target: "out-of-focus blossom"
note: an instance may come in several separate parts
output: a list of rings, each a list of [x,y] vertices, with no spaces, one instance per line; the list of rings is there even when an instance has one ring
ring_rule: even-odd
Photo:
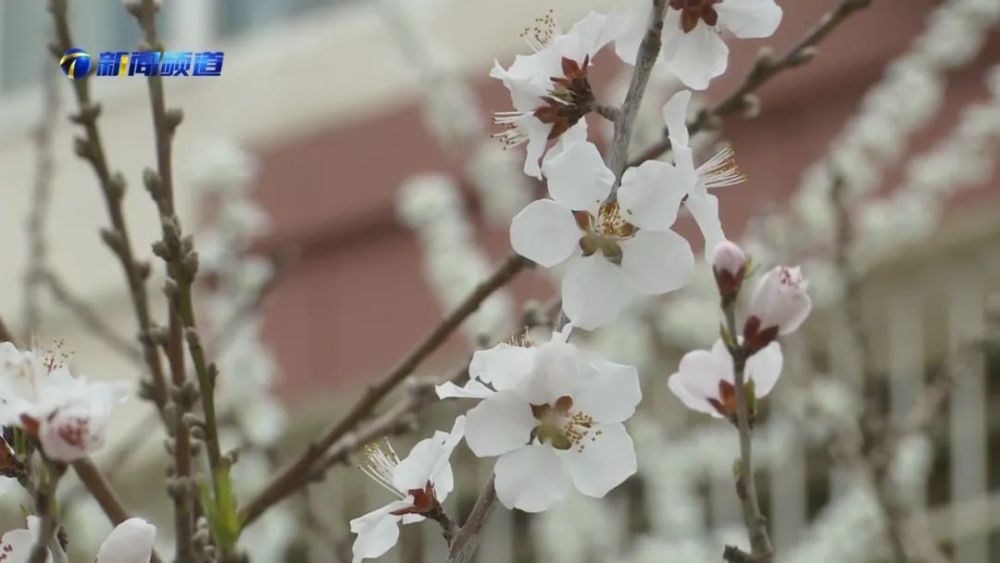
[[[96,563],[149,563],[151,556],[157,528],[140,518],[130,518],[117,525],[101,545],[97,554]]]
[[[0,425],[16,425],[37,437],[46,456],[56,461],[73,462],[104,445],[106,425],[115,405],[125,398],[127,386],[122,383],[87,382],[85,378],[73,375],[68,369],[65,355],[56,351],[39,355],[31,351],[21,351],[8,342],[0,344]]]

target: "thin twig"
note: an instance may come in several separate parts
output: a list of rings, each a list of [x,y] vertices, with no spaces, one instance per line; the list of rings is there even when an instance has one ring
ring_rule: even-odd
[[[151,377],[148,394],[161,413],[167,402],[167,385],[158,350],[152,338],[153,324],[145,283],[150,273],[150,266],[148,262],[136,260],[122,206],[126,184],[123,176],[117,172],[112,174],[96,122],[101,110],[100,105],[91,100],[88,80],[75,80],[71,82],[79,110],[69,118],[84,128],[85,136],[76,138],[75,150],[79,156],[90,163],[100,184],[112,227],[101,231],[102,238],[119,260],[125,274],[138,325],[138,336]],[[53,55],[58,58],[67,50],[75,46],[69,26],[66,0],[49,0],[49,9],[53,16],[56,33],[56,41],[52,48]]]
[[[849,258],[854,244],[853,226],[846,200],[846,188],[842,176],[835,174],[830,189],[830,203],[836,225],[835,250],[835,263],[844,281],[845,288],[844,307],[848,328],[854,347],[858,351],[861,385],[858,391],[863,407],[860,420],[861,443],[855,457],[868,479],[874,492],[876,502],[886,522],[887,535],[896,563],[940,563],[948,560],[927,534],[914,530],[914,522],[921,521],[920,514],[912,516],[890,474],[891,464],[896,456],[898,445],[881,401],[880,383],[873,359],[873,353],[863,317],[862,279]],[[919,408],[936,409],[947,390],[946,386],[938,396],[930,397],[930,405],[918,404]]]
[[[740,458],[735,468],[737,493],[741,503],[751,545],[751,557],[748,561],[755,563],[770,563],[773,559],[773,548],[767,529],[767,521],[761,511],[758,499],[752,460],[752,438],[750,422],[750,405],[745,378],[745,369],[747,358],[745,347],[737,345],[735,349],[729,349],[733,359],[735,396],[737,404],[736,422],[739,435]],[[723,307],[728,333],[736,339],[737,332],[735,320],[735,299],[726,299]],[[739,550],[731,546],[726,549],[724,556],[737,554]],[[731,563],[746,560],[737,558],[727,558]]]
[[[348,412],[345,416],[314,441],[290,464],[283,470],[241,510],[241,520],[245,525],[254,521],[266,510],[309,482],[313,467],[335,443],[370,415],[379,402],[401,383],[432,353],[439,348],[458,327],[495,291],[505,285],[530,263],[516,254],[510,254],[491,276],[476,287],[455,310],[446,317],[398,364],[382,377],[378,383],[368,388],[365,394]]]
[[[174,390],[171,398],[174,405],[171,449],[174,457],[173,474],[173,485],[169,490],[174,502],[175,520],[175,540],[178,563],[188,563],[194,560],[193,544],[194,524],[192,487],[190,482],[192,471],[190,430],[184,418],[191,408],[193,396],[183,396],[187,378],[184,357],[185,329],[194,326],[193,313],[185,324],[181,320],[181,311],[175,306],[177,299],[169,299],[171,303],[168,314],[168,331],[165,349],[171,373],[171,380]],[[175,215],[172,164],[172,142],[175,131],[182,118],[180,111],[166,109],[162,78],[155,71],[147,80],[154,129],[159,193],[154,195],[160,210],[164,241],[168,238],[167,221]],[[219,450],[214,409],[214,392],[211,385],[206,385],[207,371],[203,378],[199,372],[199,380],[205,414],[205,424],[213,484],[217,481],[216,471],[219,463]],[[126,5],[140,25],[144,34],[144,49],[160,53],[164,50],[156,29],[156,18],[159,7],[153,0],[144,0]],[[174,279],[181,277],[177,271],[183,264],[168,264],[168,276]],[[196,368],[204,368],[204,357],[200,362],[194,359]],[[193,273],[186,289],[190,299],[190,285],[193,281]],[[190,350],[193,360],[196,351]]]
[[[811,30],[781,58],[776,60],[769,56],[758,56],[753,67],[741,85],[730,95],[711,108],[700,112],[693,121],[687,125],[692,135],[700,131],[714,128],[720,118],[746,110],[754,105],[750,95],[781,72],[800,66],[810,61],[814,56],[818,45],[852,14],[870,5],[873,0],[841,0],[837,7],[831,12],[825,15],[817,26]],[[669,139],[665,134],[660,141],[650,147],[628,165],[635,166],[647,160],[655,159],[667,152],[671,147]]]
[[[34,497],[35,512],[40,521],[40,529],[27,559],[27,563],[44,563],[48,560],[49,554],[48,546],[57,529],[56,491],[58,483],[66,467],[45,460],[45,472],[44,479],[36,488]]]
[[[491,477],[477,499],[466,521],[458,531],[454,540],[451,544],[447,563],[468,563],[476,553],[481,539],[482,532],[495,506],[497,500],[495,486],[495,477]]]
[[[23,321],[24,325],[23,337],[25,341],[30,341],[38,327],[40,317],[38,299],[38,274],[44,270],[47,256],[47,243],[45,235],[45,226],[51,198],[51,188],[53,172],[52,138],[59,112],[59,97],[55,73],[45,71],[44,76],[44,109],[41,120],[34,132],[34,141],[36,153],[35,174],[31,205],[27,222],[28,260],[24,281]]]
[[[666,0],[652,0],[651,11],[645,34],[639,47],[634,69],[625,98],[614,122],[614,131],[608,160],[609,168],[614,172],[616,179],[614,188],[609,196],[609,201],[615,201],[617,187],[627,166],[627,157],[633,126],[653,68],[660,52],[662,31],[666,5]]]

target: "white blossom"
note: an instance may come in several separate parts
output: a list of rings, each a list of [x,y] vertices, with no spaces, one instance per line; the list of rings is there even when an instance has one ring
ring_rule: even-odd
[[[562,33],[551,14],[538,19],[536,27],[525,30],[522,36],[535,53],[518,56],[506,70],[497,61],[489,75],[502,81],[510,93],[514,111],[497,113],[495,121],[507,128],[497,136],[507,147],[527,143],[527,153],[524,169],[525,174],[541,178],[539,162],[546,149],[548,141],[557,138],[580,121],[591,109],[593,98],[587,78],[588,67],[593,56],[611,40],[611,29],[606,15],[590,13],[575,24],[568,33]]]
[[[632,416],[641,396],[636,368],[599,359],[585,359],[573,345],[565,341],[569,331],[565,330],[537,348],[504,344],[477,354],[470,369],[470,382],[463,388],[447,385],[438,387],[438,396],[478,398],[482,401],[467,413],[466,440],[471,450],[479,457],[500,456],[494,468],[497,496],[503,505],[529,512],[543,511],[564,497],[571,485],[586,495],[600,499],[634,473],[637,468],[634,448],[623,422]]]
[[[65,355],[57,351],[40,355],[31,351],[22,352],[7,341],[0,345],[0,425],[17,425],[37,437],[46,456],[57,461],[72,462],[103,446],[107,422],[115,405],[125,398],[126,385],[121,383],[88,382],[85,378],[73,375],[67,367]]]
[[[577,142],[574,134],[568,134],[547,157],[543,167],[551,199],[541,199],[530,204],[512,219],[510,234],[512,247],[519,254],[547,268],[563,265],[561,291],[564,311],[575,326],[590,330],[611,321],[638,295],[658,295],[678,289],[686,283],[695,262],[688,242],[670,229],[676,218],[680,201],[690,189],[673,165],[651,160],[626,170],[622,176],[618,202],[607,202],[615,177],[604,163],[596,146],[587,142]]]
[[[782,9],[772,0],[669,0],[663,22],[661,55],[668,70],[677,75],[689,88],[701,90],[707,87],[711,79],[724,73],[727,67],[729,50],[720,33],[728,31],[740,38],[762,38],[771,36],[777,28],[782,18]],[[635,64],[640,43],[646,32],[651,13],[651,3],[646,0],[634,0],[618,20],[615,42],[616,53],[626,64]]]
[[[357,536],[353,545],[353,563],[358,563],[365,559],[379,557],[393,547],[399,538],[399,523],[408,524],[422,521],[427,513],[440,508],[440,504],[454,488],[454,480],[449,457],[462,438],[466,423],[465,417],[458,417],[449,433],[438,431],[430,438],[421,441],[414,445],[408,456],[400,460],[387,441],[384,447],[371,445],[366,449],[367,461],[360,469],[396,498],[383,507],[350,521],[350,529]]]
[[[720,340],[713,345],[711,351],[697,350],[689,352],[682,358],[677,372],[671,375],[668,380],[669,389],[690,409],[719,418],[728,418],[735,420],[737,406],[736,402],[733,358],[724,343]],[[773,342],[762,350],[750,357],[746,362],[744,373],[748,394],[754,400],[768,395],[778,380],[784,359],[779,344]]]

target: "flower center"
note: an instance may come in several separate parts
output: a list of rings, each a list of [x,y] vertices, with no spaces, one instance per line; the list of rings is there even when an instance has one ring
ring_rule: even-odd
[[[726,381],[720,381],[718,386],[719,390],[719,398],[708,398],[709,404],[721,415],[730,420],[733,424],[737,424],[737,409],[738,409],[734,385]],[[750,421],[752,425],[756,412],[756,405],[755,386],[752,379],[748,379],[745,384],[749,405]]]
[[[600,430],[593,431],[594,420],[589,414],[573,410],[573,399],[568,396],[561,396],[552,404],[531,405],[532,412],[539,423],[532,432],[532,437],[559,450],[567,450],[574,449],[581,453],[585,447],[588,438],[593,441],[602,434]]]
[[[620,264],[622,257],[621,241],[632,238],[637,231],[636,227],[625,220],[617,202],[602,204],[596,218],[590,213],[586,211],[575,211],[574,216],[580,229],[583,233],[579,243],[585,257],[600,251],[605,258],[616,264]]]
[[[681,12],[681,29],[687,34],[697,26],[699,20],[704,21],[706,25],[711,27],[715,26],[718,20],[718,13],[713,6],[722,0],[669,0],[670,7]]]

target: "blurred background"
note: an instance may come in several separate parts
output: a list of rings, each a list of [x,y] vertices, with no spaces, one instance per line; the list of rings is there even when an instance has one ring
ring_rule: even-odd
[[[511,109],[507,91],[487,75],[495,58],[505,65],[527,49],[518,34],[550,8],[565,30],[587,11],[612,9],[613,1],[360,0],[164,0],[160,29],[168,49],[225,51],[221,77],[164,79],[168,106],[183,108],[185,118],[175,137],[175,189],[184,226],[195,233],[204,272],[198,313],[220,367],[227,445],[243,452],[234,477],[245,500],[315,432],[334,421],[509,252],[507,228],[514,213],[545,190],[519,172],[524,156],[491,140],[490,113]],[[889,561],[876,501],[837,446],[871,402],[894,424],[890,472],[913,520],[958,563],[1000,562],[1000,346],[991,316],[1000,284],[1000,3],[996,0],[875,0],[824,40],[812,62],[781,74],[758,91],[759,116],[731,116],[698,141],[705,154],[722,142],[733,145],[748,182],[719,194],[726,233],[749,247],[760,265],[801,262],[818,308],[803,331],[785,343],[785,378],[762,412],[757,452],[764,505],[781,561]],[[63,340],[76,370],[96,379],[138,379],[136,326],[120,266],[97,234],[109,222],[94,174],[73,152],[75,98],[49,51],[52,21],[40,0],[0,0],[0,234],[5,242],[0,313],[20,334],[44,347]],[[746,542],[731,473],[737,435],[727,424],[688,415],[664,385],[682,353],[714,342],[719,322],[710,274],[704,267],[687,290],[638,304],[614,327],[581,337],[581,342],[640,369],[646,399],[630,427],[638,445],[641,472],[602,502],[576,497],[543,516],[496,511],[479,557],[481,562],[718,561],[723,544]],[[242,539],[253,561],[339,561],[350,545],[347,521],[384,503],[382,490],[362,480],[351,459],[253,525]],[[155,265],[149,287],[157,320],[165,324],[162,264],[148,249],[161,232],[156,210],[141,184],[141,170],[156,163],[147,90],[142,77],[88,79],[103,109],[99,122],[111,166],[128,180],[125,210],[136,250]],[[163,552],[169,552],[171,511],[160,482],[167,459],[150,405],[134,398],[116,414],[107,450],[96,456],[129,505],[157,522]],[[411,388],[454,371],[475,347],[495,344],[551,299],[557,287],[546,273],[534,269],[497,294],[419,371]],[[707,106],[740,86],[761,46],[783,54],[837,5],[837,0],[778,0],[786,15],[774,38],[731,42],[730,70],[697,100]],[[118,0],[70,2],[76,46],[94,53],[135,48],[141,32]],[[84,561],[109,528],[96,507],[66,478],[63,506],[75,556]],[[680,84],[659,72],[653,77],[631,146],[637,155],[663,135],[658,109]],[[411,526],[385,561],[440,561],[444,546],[433,526]],[[448,402],[404,418],[396,450],[449,423],[466,405]],[[453,514],[466,512],[493,465],[461,450]],[[630,74],[606,48],[591,70],[599,100],[619,100]],[[862,374],[877,376],[877,401],[859,395]],[[702,240],[688,217],[678,227],[699,253]],[[23,502],[16,487],[0,482],[7,508]],[[590,123],[598,142],[608,138],[605,122]],[[928,397],[939,394],[942,406],[923,416]],[[15,511],[4,509],[3,530],[16,525]]]

